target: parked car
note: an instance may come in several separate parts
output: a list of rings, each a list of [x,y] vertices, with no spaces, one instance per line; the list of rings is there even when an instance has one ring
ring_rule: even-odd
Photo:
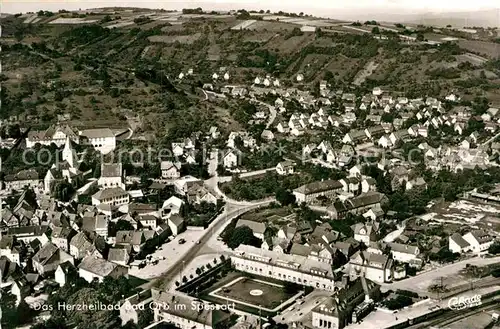
[[[181,244],[183,244],[187,241],[185,239],[181,238],[178,243]]]

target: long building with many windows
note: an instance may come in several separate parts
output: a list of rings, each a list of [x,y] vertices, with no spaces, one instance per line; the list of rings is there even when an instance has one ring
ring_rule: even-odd
[[[281,280],[328,291],[334,291],[336,279],[342,274],[335,273],[331,265],[327,263],[317,261],[304,256],[284,254],[245,245],[240,245],[231,257],[231,262],[235,269],[241,271]]]

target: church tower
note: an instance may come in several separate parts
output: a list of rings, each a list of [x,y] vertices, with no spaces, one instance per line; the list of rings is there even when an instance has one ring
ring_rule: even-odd
[[[75,154],[71,144],[71,141],[69,137],[67,137],[66,140],[65,146],[62,153],[62,159],[63,161],[67,161],[71,168],[75,168],[76,163]]]

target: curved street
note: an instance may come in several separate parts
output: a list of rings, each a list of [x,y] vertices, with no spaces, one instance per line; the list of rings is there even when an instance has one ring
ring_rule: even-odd
[[[158,287],[165,290],[168,290],[170,286],[174,284],[176,279],[178,279],[183,267],[194,259],[199,254],[204,254],[205,249],[209,249],[208,242],[213,236],[235,217],[237,217],[246,212],[265,206],[274,201],[274,199],[270,199],[268,200],[260,201],[244,205],[238,204],[226,203],[225,209],[223,213],[219,215],[203,233],[202,237],[199,239],[199,243],[195,243],[192,247],[165,272],[159,277],[142,286],[145,288]]]

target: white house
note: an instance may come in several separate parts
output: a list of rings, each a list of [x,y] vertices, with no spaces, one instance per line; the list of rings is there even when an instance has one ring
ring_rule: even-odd
[[[490,235],[484,231],[480,230],[475,230],[463,235],[463,239],[469,243],[472,252],[477,253],[487,251],[494,241]]]
[[[238,156],[235,150],[228,150],[224,156],[223,159],[223,164],[225,168],[233,168],[237,166],[238,164]]]
[[[453,252],[454,253],[463,253],[467,252],[471,250],[471,245],[465,240],[463,238],[459,233],[455,233],[449,237],[449,250]]]
[[[285,162],[280,162],[276,167],[276,172],[280,175],[289,175],[294,173],[294,166],[293,162],[289,161],[283,161]]]
[[[162,216],[170,216],[176,214],[178,214],[182,206],[185,202],[175,196],[171,196],[169,199],[165,200],[163,204],[161,209],[162,213]]]
[[[265,223],[248,220],[243,219],[239,219],[236,225],[236,227],[246,226],[250,228],[252,231],[254,236],[262,240],[264,239],[264,233],[266,229],[266,227]]]
[[[58,266],[55,272],[55,281],[58,283],[60,287],[64,286],[68,281],[70,273],[73,270],[76,274],[76,269],[73,263],[68,261],[63,263]]]
[[[349,263],[349,269],[351,278],[356,278],[360,276],[363,276],[370,280],[378,283],[391,282],[393,278],[393,260],[385,255],[378,254],[365,251],[359,251],[351,257]]]
[[[417,246],[413,246],[406,244],[392,243],[388,243],[389,248],[390,246],[392,256],[394,260],[404,263],[409,263],[416,260],[417,259],[420,252],[419,248]]]
[[[177,162],[175,163],[171,161],[162,161],[160,165],[162,177],[164,179],[176,179],[180,177],[180,174],[181,164]]]

